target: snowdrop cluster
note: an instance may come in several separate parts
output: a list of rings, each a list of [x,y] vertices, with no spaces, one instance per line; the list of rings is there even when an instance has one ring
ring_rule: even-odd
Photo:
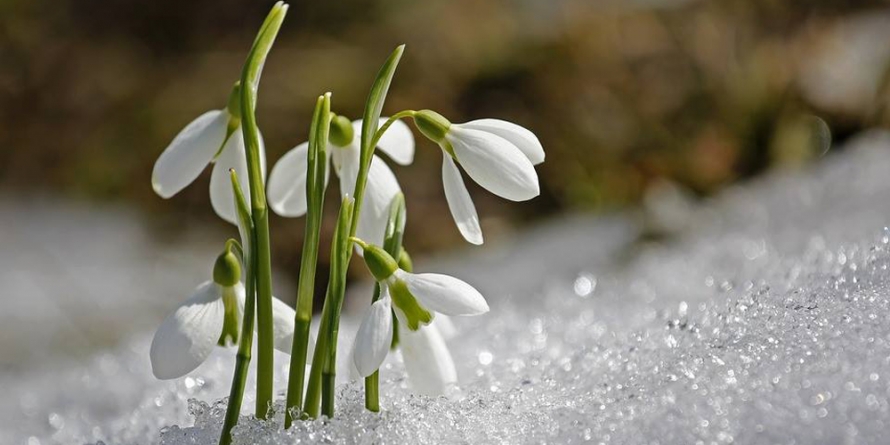
[[[151,178],[154,191],[168,199],[196,180],[209,163],[214,165],[210,180],[210,201],[217,215],[238,226],[241,241],[231,240],[213,265],[212,279],[202,284],[160,324],[149,353],[154,374],[161,379],[179,378],[197,368],[216,345],[239,347],[227,415],[219,443],[229,443],[231,429],[237,421],[254,337],[257,333],[257,417],[265,418],[274,393],[271,376],[273,347],[291,354],[286,404],[286,427],[299,418],[334,414],[334,390],[340,310],[345,293],[346,273],[353,252],[359,253],[378,286],[349,355],[359,375],[365,379],[368,410],[379,411],[377,374],[392,349],[400,350],[414,390],[427,395],[440,395],[457,382],[454,363],[446,344],[454,329],[446,316],[474,316],[490,311],[485,298],[471,285],[455,277],[432,273],[414,273],[403,240],[406,217],[402,188],[388,162],[376,154],[377,149],[392,163],[405,167],[414,162],[415,140],[407,120],[442,153],[442,187],[459,233],[471,244],[483,244],[481,224],[460,170],[489,192],[511,201],[528,201],[540,193],[535,166],[545,160],[543,146],[529,129],[499,119],[479,119],[456,125],[432,110],[405,110],[381,118],[386,94],[405,47],[397,47],[384,64],[373,83],[362,119],[352,120],[331,111],[331,93],[319,96],[310,126],[310,141],[297,145],[276,162],[266,183],[265,147],[255,118],[257,92],[262,69],[287,10],[287,4],[277,3],[263,24],[225,108],[204,113],[184,128],[158,158]],[[284,217],[306,216],[305,237],[296,310],[272,296],[267,208]],[[309,336],[315,275],[320,240],[322,207],[331,169],[338,176],[341,205],[331,245],[331,273],[315,344]]]

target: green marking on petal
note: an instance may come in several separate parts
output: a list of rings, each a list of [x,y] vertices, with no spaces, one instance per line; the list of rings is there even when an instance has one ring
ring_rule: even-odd
[[[433,317],[432,313],[423,308],[409,290],[403,280],[395,279],[389,286],[391,297],[395,305],[400,309],[407,319],[408,328],[414,331],[418,330],[422,325],[426,325],[432,322]]]
[[[224,305],[225,311],[223,329],[220,337],[218,341],[219,346],[227,347],[238,343],[240,336],[240,321],[241,323],[240,308],[237,299],[234,287],[223,287],[222,297]]]

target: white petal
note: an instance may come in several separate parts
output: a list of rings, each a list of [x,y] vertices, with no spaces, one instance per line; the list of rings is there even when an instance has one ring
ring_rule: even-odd
[[[345,196],[346,194],[353,195],[358,173],[360,160],[360,150],[356,144],[352,144],[346,147],[342,147],[330,146],[332,163],[335,171],[339,177],[341,196]]]
[[[368,179],[356,233],[357,237],[375,245],[383,245],[384,235],[389,217],[392,201],[401,190],[394,174],[382,159],[375,155],[372,159],[368,174]]]
[[[442,314],[437,314],[433,320],[431,324],[440,332],[442,336],[445,340],[449,340],[453,338],[457,335],[458,331],[450,317],[446,315]]]
[[[448,315],[476,315],[488,312],[489,308],[484,298],[477,290],[467,283],[459,279],[447,275],[428,273],[418,274],[408,273],[400,269],[396,271],[395,277],[404,281],[410,291],[417,299],[420,304],[430,310]]]
[[[246,299],[246,291],[245,287],[243,283],[239,281],[233,287],[238,308],[239,320],[239,329],[242,325],[243,321],[241,318],[243,316]],[[225,291],[225,289],[222,290]]]
[[[433,325],[423,327],[417,331],[411,331],[407,329],[400,330],[400,338],[399,343],[407,373],[412,386],[419,393],[430,396],[442,395],[449,387],[457,382],[457,376],[454,363],[446,344],[437,329]]]
[[[415,140],[409,126],[403,120],[397,120],[391,125],[378,142],[378,148],[391,158],[395,162],[400,165],[410,165],[413,161],[415,149]],[[360,141],[362,120],[358,120],[353,122],[354,133],[356,138]],[[378,128],[382,127],[385,123],[388,117],[380,117]]]
[[[214,110],[203,114],[186,126],[174,139],[159,157],[154,166],[152,177],[153,188],[158,195],[164,198],[170,198],[196,179],[211,161],[219,150],[224,140],[228,122],[228,114],[221,110]]]
[[[289,151],[276,163],[271,172],[267,189],[267,195],[270,206],[277,214],[287,217],[296,217],[304,215],[307,210],[307,203],[306,188],[308,161],[308,142],[304,142]]]
[[[481,245],[483,241],[482,231],[473,201],[467,190],[459,171],[449,154],[443,152],[443,162],[442,173],[444,190],[450,211],[460,232],[467,241],[476,245]]]
[[[174,379],[189,373],[203,363],[216,345],[222,332],[225,310],[219,286],[209,280],[198,287],[194,295],[164,319],[155,334],[150,349],[150,358],[154,375],[159,379]]]
[[[235,169],[246,201],[250,206],[250,190],[245,149],[242,131],[239,127],[230,137],[219,156],[215,159],[210,184],[210,196],[213,209],[224,220],[237,225],[237,216],[234,201],[234,196],[229,169]],[[266,162],[264,140],[260,134],[260,154],[261,174],[264,181],[265,179]]]
[[[369,376],[379,369],[385,358],[391,346],[393,334],[392,315],[390,299],[388,295],[381,294],[381,298],[371,305],[356,335],[354,346],[354,364],[362,377]]]
[[[460,126],[492,133],[507,140],[521,150],[526,156],[532,164],[536,165],[544,162],[545,158],[544,150],[538,138],[529,130],[519,125],[506,121],[498,119],[480,119],[460,124]]]
[[[537,175],[531,162],[518,148],[502,137],[490,133],[458,126],[452,126],[446,137],[453,147],[457,160],[474,181],[491,192],[503,198],[515,201],[524,201],[538,196],[540,192]]]
[[[282,352],[289,354],[291,353],[294,333],[295,317],[295,310],[279,299],[273,296],[272,301],[273,338],[274,348]],[[236,295],[238,298],[240,313],[244,314],[244,305],[246,292],[243,284],[239,282],[235,285]],[[314,339],[310,334],[307,351],[314,351]],[[255,331],[258,325],[255,319],[254,324]]]
[[[250,204],[250,188],[242,133],[240,129],[233,132],[222,151],[215,161],[210,182],[210,196],[213,209],[221,218],[233,224],[237,224],[237,217],[234,205],[234,195],[229,170],[234,169],[238,177],[246,201]]]
[[[273,321],[273,329],[274,347],[280,351],[290,354],[292,349],[295,321],[295,310],[285,303],[277,298],[273,297],[272,301]],[[307,351],[314,351],[314,341],[310,334]]]

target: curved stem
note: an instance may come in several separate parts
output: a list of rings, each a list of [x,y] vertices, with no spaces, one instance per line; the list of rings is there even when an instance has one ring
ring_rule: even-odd
[[[245,145],[253,223],[257,248],[250,250],[256,254],[256,266],[258,353],[256,401],[256,417],[265,419],[273,398],[274,359],[273,355],[274,345],[272,316],[271,265],[270,240],[268,213],[260,155],[261,146],[255,112],[258,85],[265,61],[289,7],[282,2],[278,2],[271,10],[258,35],[243,68],[241,80],[241,105],[242,131]]]
[[[237,253],[242,262],[246,261],[245,254],[240,244],[237,240],[229,238],[226,242],[225,247],[227,251],[231,252],[233,251]]]
[[[416,110],[404,110],[399,112],[388,118],[384,125],[380,127],[374,135],[371,144],[372,147],[376,147],[380,140],[383,135],[395,121],[408,117],[412,117],[416,114]]]

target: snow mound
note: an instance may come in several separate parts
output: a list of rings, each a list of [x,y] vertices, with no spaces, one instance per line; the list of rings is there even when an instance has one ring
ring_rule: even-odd
[[[780,171],[732,189],[692,210],[685,230],[662,241],[639,241],[640,226],[632,214],[605,218],[575,217],[530,230],[510,245],[486,249],[479,254],[421,262],[419,269],[453,273],[476,285],[488,298],[493,311],[482,317],[453,318],[459,333],[450,341],[461,383],[448,397],[430,398],[412,395],[397,355],[387,360],[381,376],[382,414],[364,412],[361,385],[344,381],[338,388],[338,417],[298,423],[290,430],[281,430],[282,407],[265,423],[245,417],[233,433],[236,444],[345,443],[608,443],[612,444],[743,443],[886,443],[885,431],[890,427],[890,279],[890,204],[890,134],[869,132],[807,171]],[[185,444],[215,443],[219,435],[233,359],[231,351],[220,350],[188,378],[165,383],[152,379],[146,354],[150,332],[136,335],[125,346],[79,362],[45,366],[28,373],[0,377],[0,387],[10,390],[0,412],[0,443],[44,443]],[[357,318],[352,315],[344,328],[342,347],[348,349]],[[285,356],[279,355],[279,375],[283,377]],[[244,407],[253,406],[250,393]]]

